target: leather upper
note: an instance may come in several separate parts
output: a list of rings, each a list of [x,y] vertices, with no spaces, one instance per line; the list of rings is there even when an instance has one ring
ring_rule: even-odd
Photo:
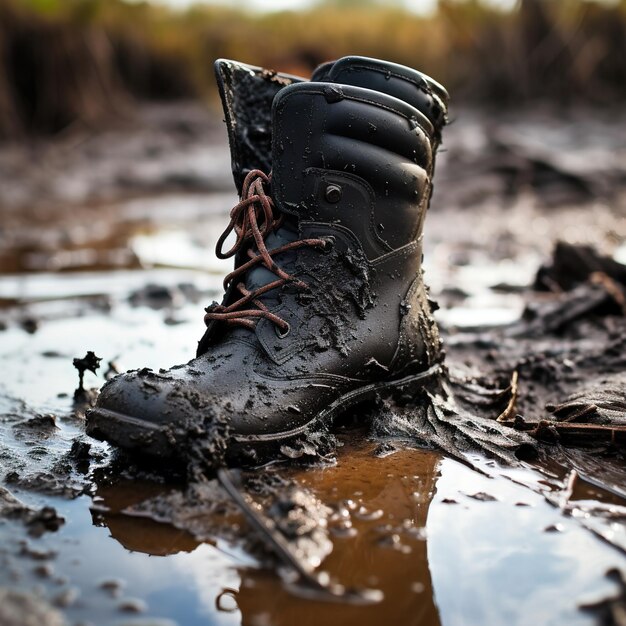
[[[322,239],[330,244],[324,248],[305,247],[274,256],[272,261],[309,287],[303,291],[288,283],[259,297],[263,304],[289,324],[289,332],[281,333],[270,319],[261,318],[253,330],[230,326],[224,321],[211,320],[193,361],[158,374],[145,369],[118,376],[103,387],[97,406],[159,425],[188,423],[205,411],[216,411],[227,417],[234,434],[265,437],[302,427],[342,395],[368,384],[420,374],[439,360],[439,340],[421,274],[421,230],[430,194],[437,126],[419,107],[398,98],[407,83],[422,90],[422,79],[386,81],[377,64],[371,84],[393,87],[393,95],[350,84],[300,82],[294,77],[273,78],[258,97],[265,107],[271,94],[271,155],[272,173],[271,193],[277,209],[288,218],[267,240],[268,249],[296,239]],[[235,169],[266,162],[267,133],[253,142],[249,133],[252,104],[228,89],[250,78],[256,85],[260,70],[220,61],[218,65]],[[362,84],[365,61],[328,65],[329,76],[357,76]],[[258,267],[244,277],[249,291],[271,280],[271,270]],[[232,288],[224,295],[224,303],[232,303]],[[413,103],[431,106],[421,95]],[[240,265],[248,259],[238,255],[234,264]]]

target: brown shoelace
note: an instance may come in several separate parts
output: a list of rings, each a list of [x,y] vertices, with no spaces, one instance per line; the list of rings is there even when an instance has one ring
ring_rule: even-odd
[[[252,170],[247,174],[242,187],[241,201],[231,210],[229,224],[218,240],[216,247],[217,258],[224,259],[234,256],[248,243],[254,242],[256,249],[250,247],[247,251],[248,260],[226,276],[224,280],[224,290],[228,289],[232,282],[243,275],[250,269],[260,264],[276,275],[277,279],[250,292],[241,281],[235,286],[243,296],[228,306],[214,304],[206,309],[205,323],[214,320],[220,320],[232,325],[239,325],[253,329],[259,318],[269,319],[283,332],[289,331],[289,324],[279,316],[271,312],[258,298],[266,292],[289,283],[300,289],[307,289],[309,285],[284,271],[275,263],[272,257],[287,251],[307,246],[325,247],[330,243],[324,239],[303,239],[291,242],[269,251],[265,244],[266,237],[283,223],[283,215],[276,216],[273,200],[265,191],[265,185],[269,185],[271,177],[259,170]],[[225,240],[233,230],[236,235],[236,241],[229,251],[224,252],[223,247]],[[251,304],[255,308],[243,308]]]

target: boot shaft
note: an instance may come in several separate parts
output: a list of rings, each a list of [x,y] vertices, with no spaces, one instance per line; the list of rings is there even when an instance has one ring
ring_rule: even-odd
[[[376,91],[345,85],[306,82],[286,87],[275,96],[273,108],[273,168],[272,193],[280,211],[297,216],[302,221],[333,223],[349,229],[356,235],[368,259],[374,259],[419,239],[425,211],[428,203],[433,162],[434,127],[421,112],[401,100]]]
[[[306,82],[302,77],[271,71],[230,60],[220,59],[215,62],[216,79],[223,105],[230,144],[233,176],[239,194],[245,174],[252,169],[271,170],[271,107],[274,97],[284,88],[295,83]],[[441,131],[447,120],[448,95],[445,89],[431,78],[411,68],[388,62],[364,57],[350,56],[321,65],[314,72],[310,82],[331,82],[366,88],[393,96],[415,107],[433,127],[435,150],[440,141]]]
[[[197,349],[200,356],[213,345],[236,336],[238,341],[257,341],[265,356],[280,368],[304,367],[303,353],[313,349],[316,361],[325,372],[349,370],[366,380],[381,375],[370,368],[377,363],[392,377],[400,372],[417,372],[438,362],[440,345],[421,274],[421,232],[430,196],[435,150],[444,117],[430,118],[418,108],[397,97],[365,87],[285,78],[292,84],[277,87],[274,76],[271,117],[265,128],[272,128],[271,156],[272,180],[266,187],[282,224],[267,234],[265,244],[270,251],[292,243],[324,240],[332,245],[330,250],[306,247],[278,254],[272,263],[257,264],[238,280],[230,282],[222,303],[208,308],[208,328]],[[413,101],[432,115],[432,106],[424,106],[422,78],[395,73],[395,78],[385,79],[380,69],[384,64],[348,72],[342,63],[326,69],[332,74],[351,76],[392,87],[395,94],[407,87],[421,92]],[[261,311],[258,323],[248,329],[230,326],[217,318],[236,307],[241,293],[255,294],[251,299]],[[278,267],[309,286],[307,294],[287,284],[267,289],[276,279]],[[253,247],[235,256],[235,268],[240,268],[260,253]],[[234,124],[228,126],[232,145],[249,136]],[[269,313],[292,329],[286,338],[276,331],[276,323],[269,319]],[[245,80],[268,80],[255,70],[245,70]],[[222,90],[226,102],[240,97],[236,90]],[[266,89],[262,90],[261,112],[269,97]],[[345,65],[361,68],[360,60]],[[320,341],[330,349],[316,348]]]
[[[441,131],[447,120],[447,112],[449,96],[444,87],[428,76],[418,71],[399,64],[361,56],[348,56],[321,66],[312,74],[311,82],[330,82],[366,88],[393,96],[416,108],[429,119],[434,128],[436,141],[440,141]]]

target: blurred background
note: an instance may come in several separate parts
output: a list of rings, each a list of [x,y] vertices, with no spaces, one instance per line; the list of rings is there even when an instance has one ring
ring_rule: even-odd
[[[0,137],[9,138],[32,132],[56,133],[75,123],[100,124],[112,115],[130,111],[137,102],[191,99],[216,102],[211,61],[220,56],[305,76],[319,63],[349,54],[371,55],[419,68],[448,86],[456,102],[472,101],[493,106],[515,106],[544,98],[562,104],[580,102],[601,105],[623,99],[626,92],[626,2],[622,0],[406,0],[402,1],[306,0],[194,2],[187,0],[1,0],[0,9]]]

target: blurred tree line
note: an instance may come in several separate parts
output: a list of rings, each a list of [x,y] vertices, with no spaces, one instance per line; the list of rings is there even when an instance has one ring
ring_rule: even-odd
[[[213,59],[225,57],[306,76],[320,62],[348,54],[359,54],[389,59],[426,71],[447,86],[455,99],[510,106],[544,98],[559,103],[583,102],[605,104],[624,101],[626,93],[626,0],[608,4],[587,0],[520,0],[515,11],[502,11],[473,0],[440,0],[436,13],[426,17],[409,13],[394,5],[373,2],[325,1],[305,11],[262,14],[216,6],[198,6],[180,12],[146,2],[129,4],[121,0],[0,0],[0,137],[13,137],[32,132],[56,133],[76,121],[96,125],[112,115],[132,109],[133,102],[143,99],[156,100],[191,98],[214,99]]]

